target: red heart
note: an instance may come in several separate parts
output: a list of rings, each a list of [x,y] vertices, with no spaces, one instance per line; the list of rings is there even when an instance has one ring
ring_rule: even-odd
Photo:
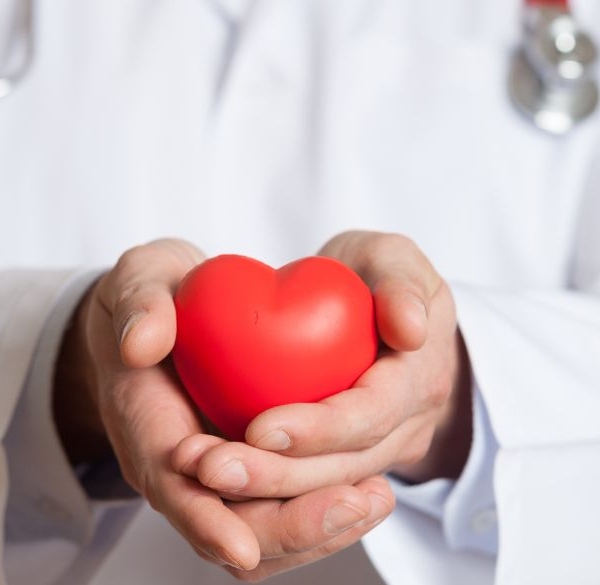
[[[206,261],[191,271],[182,282],[176,294],[177,337],[173,353],[174,363],[184,385],[202,412],[230,439],[243,440],[246,426],[259,413],[277,405],[301,402],[314,402],[351,387],[357,379],[374,361],[378,345],[372,295],[359,276],[339,261],[322,257],[311,257],[296,261],[276,270],[256,260],[237,255],[223,255]]]

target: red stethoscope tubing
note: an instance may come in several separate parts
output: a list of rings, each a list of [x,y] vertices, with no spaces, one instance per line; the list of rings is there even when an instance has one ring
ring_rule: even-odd
[[[569,5],[569,0],[525,0],[525,4],[528,6],[543,7],[557,7],[561,8],[568,9]]]

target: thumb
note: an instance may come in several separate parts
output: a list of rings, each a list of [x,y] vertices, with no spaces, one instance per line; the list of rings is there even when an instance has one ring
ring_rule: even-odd
[[[358,271],[373,293],[377,325],[380,336],[387,346],[398,351],[417,351],[426,341],[428,334],[428,318],[431,304],[443,283],[441,278],[429,260],[421,250],[410,238],[397,234],[379,234],[366,232],[362,234],[363,251]]]
[[[428,315],[429,297],[420,290],[416,290],[412,282],[408,282],[399,275],[395,274],[393,276],[382,275],[372,286],[378,332],[384,343],[389,347],[398,351],[411,351],[419,349],[425,342],[428,334]]]
[[[321,251],[323,255],[336,257],[346,263],[357,272],[369,287],[373,294],[378,331],[386,346],[398,351],[411,351],[419,349],[425,342],[428,332],[428,317],[430,304],[442,285],[442,280],[426,256],[412,240],[399,234],[382,233],[363,231],[353,231],[340,234],[329,241]]]
[[[124,365],[136,368],[150,367],[162,361],[172,350],[176,334],[176,320],[173,296],[183,277],[197,264],[204,260],[204,255],[190,243],[181,240],[163,239],[133,248],[123,254],[114,268],[98,284],[98,299],[111,316],[114,330]]]

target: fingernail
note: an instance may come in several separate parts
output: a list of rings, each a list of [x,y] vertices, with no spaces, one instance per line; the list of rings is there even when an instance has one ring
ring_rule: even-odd
[[[229,491],[239,491],[248,483],[249,477],[245,467],[241,461],[236,458],[225,465],[208,483],[207,487],[220,490]]]
[[[287,433],[281,429],[277,429],[268,433],[256,442],[255,446],[260,449],[279,452],[289,449],[291,445],[291,440]]]
[[[371,510],[365,522],[366,526],[373,527],[382,522],[389,514],[390,510],[388,502],[383,497],[376,493],[370,492],[368,495],[371,505]]]
[[[119,343],[122,344],[124,340],[132,329],[148,312],[144,310],[137,310],[130,313],[125,320],[122,326],[121,331]]]
[[[211,549],[209,554],[213,557],[219,562],[223,564],[231,566],[238,569],[243,569],[242,565],[230,555],[222,549],[217,550],[215,549]]]
[[[186,476],[191,477],[196,477],[198,465],[198,458],[199,457],[195,456],[184,464],[179,468],[179,473]]]
[[[329,534],[333,535],[338,534],[352,527],[365,518],[365,512],[346,503],[338,503],[328,510],[325,516],[323,524],[324,530]]]

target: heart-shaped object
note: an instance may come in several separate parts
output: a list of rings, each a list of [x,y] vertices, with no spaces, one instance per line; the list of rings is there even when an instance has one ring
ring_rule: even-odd
[[[202,413],[228,437],[235,440],[243,440],[247,425],[257,414],[277,405],[302,402],[315,402],[351,387],[357,379],[375,360],[378,345],[372,296],[368,288],[355,272],[336,260],[322,257],[309,257],[291,263],[277,270],[254,259],[235,255],[223,255],[208,260],[193,269],[183,280],[176,294],[177,336],[173,354],[175,366],[184,385]]]

